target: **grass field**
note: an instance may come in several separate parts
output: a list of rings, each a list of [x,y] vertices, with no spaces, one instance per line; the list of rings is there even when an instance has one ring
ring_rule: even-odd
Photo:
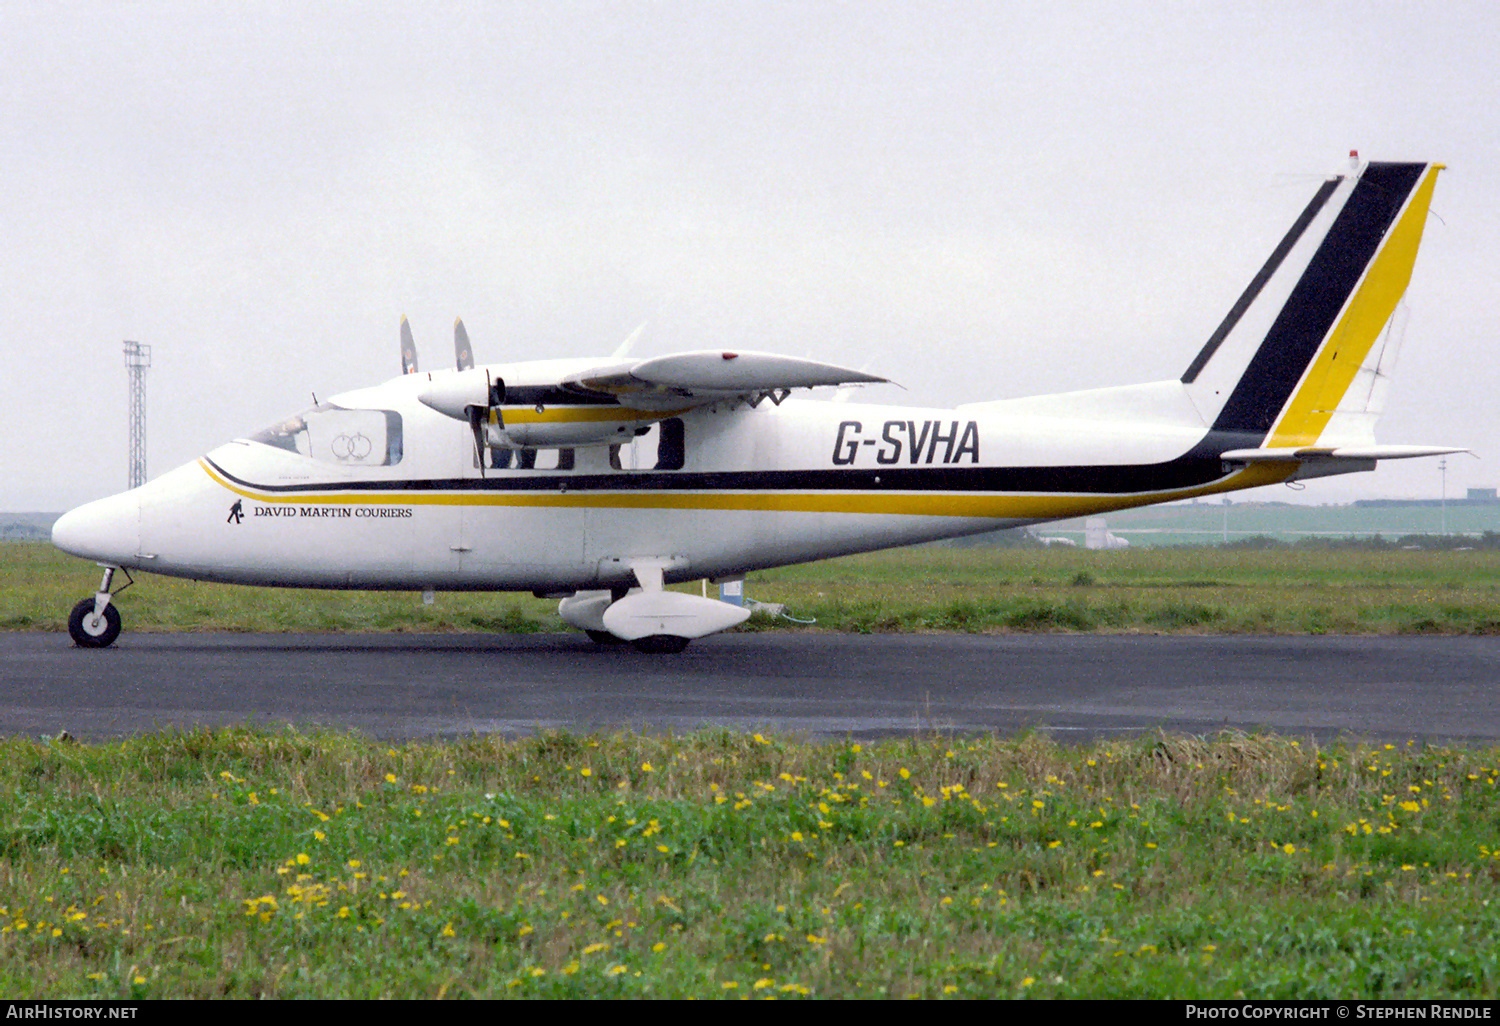
[[[851,631],[1122,631],[1212,633],[1500,633],[1500,551],[1342,551],[1288,546],[1269,550],[1194,548],[1094,552],[1077,549],[905,549],[755,573],[746,582],[747,596],[787,604],[789,615],[817,622],[811,627],[757,615],[744,629],[829,629]],[[513,594],[449,593],[425,607],[416,593],[321,592],[214,585],[144,575],[118,599],[127,630],[382,631],[563,631],[554,602]],[[98,585],[98,569],[40,542],[0,542],[0,630],[64,630],[68,610]]]
[[[809,744],[725,732],[681,737],[543,735],[517,742],[486,738],[393,747],[348,736],[229,731],[155,735],[102,746],[9,739],[0,747],[0,990],[9,997],[914,997],[1495,998],[1500,987],[1500,920],[1491,907],[1500,877],[1495,752],[1396,746],[1316,749],[1310,742],[1230,736],[1206,740],[1164,738],[1061,749],[1040,738]]]
[[[1492,907],[1500,880],[1500,750],[1338,745],[1241,736],[1142,739],[1061,749],[1043,738],[921,738],[860,746],[718,732],[680,737],[544,735],[389,745],[351,735],[229,730],[155,734],[101,746],[11,737],[0,747],[0,993],[15,998],[302,997],[908,997],[1495,998],[1500,990],[1500,921]],[[753,574],[746,592],[819,620],[816,629],[756,618],[748,629],[1235,631],[1492,631],[1500,627],[1494,552],[1136,551],[916,549]],[[553,603],[516,596],[442,595],[429,607],[414,594],[283,592],[144,577],[120,598],[128,630],[560,630]],[[96,569],[39,543],[0,544],[0,628],[61,630],[67,609],[96,585]]]

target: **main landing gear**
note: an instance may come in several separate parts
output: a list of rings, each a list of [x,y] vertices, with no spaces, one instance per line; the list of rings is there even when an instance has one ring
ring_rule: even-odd
[[[679,635],[659,634],[635,639],[629,643],[639,652],[650,654],[674,654],[679,653],[685,649],[691,639]]]
[[[652,635],[629,640],[618,637],[607,631],[586,629],[587,636],[597,645],[603,647],[630,645],[640,652],[650,654],[676,654],[684,650],[691,639],[686,637],[664,634]]]
[[[669,592],[664,589],[664,567],[681,561],[679,557],[643,557],[629,560],[628,565],[640,588],[632,588],[622,581],[609,590],[578,591],[561,599],[557,611],[564,622],[583,630],[594,643],[601,646],[629,644],[642,653],[673,654],[683,651],[690,641],[742,623],[749,615],[749,609],[681,592]]]
[[[109,589],[117,567],[105,566],[99,590],[92,597],[81,600],[73,607],[68,620],[69,633],[77,647],[92,648],[108,647],[117,639],[122,627],[121,616],[112,601],[113,597]],[[120,590],[135,582],[125,570],[127,582]]]

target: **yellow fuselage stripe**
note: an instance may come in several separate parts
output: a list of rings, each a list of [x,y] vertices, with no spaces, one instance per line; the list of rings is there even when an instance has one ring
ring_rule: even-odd
[[[501,407],[491,415],[491,421],[496,422],[495,412],[499,412],[499,421],[507,425],[608,422],[653,422],[679,415],[694,407],[662,411],[641,411],[618,406],[587,406],[571,407],[563,406],[545,407],[540,413],[532,406]]]
[[[463,491],[427,492],[344,492],[268,493],[241,488],[214,471],[203,459],[198,463],[217,484],[247,499],[268,504],[485,506],[523,508],[685,509],[689,510],[864,514],[1038,520],[1066,518],[1278,483],[1287,479],[1298,466],[1294,461],[1255,464],[1212,484],[1171,491],[1129,494],[1033,494],[849,491],[845,492],[633,491],[550,491],[476,493]]]

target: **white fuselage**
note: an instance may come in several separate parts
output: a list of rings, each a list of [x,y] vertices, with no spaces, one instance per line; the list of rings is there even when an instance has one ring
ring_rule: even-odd
[[[946,410],[809,401],[705,406],[682,413],[675,469],[657,470],[660,428],[629,445],[576,447],[570,468],[558,469],[558,450],[541,451],[533,467],[480,470],[469,427],[416,401],[425,374],[334,397],[332,417],[293,444],[237,439],[132,491],[79,508],[60,521],[54,537],[62,548],[109,565],[220,582],[319,588],[568,591],[633,585],[632,560],[662,560],[667,581],[743,574],[747,571],[1267,483],[1286,472],[1227,470],[1201,459],[1193,473],[1164,470],[1203,440],[1207,430],[1176,382],[1049,397],[1044,411],[1021,399]]]
[[[796,390],[886,380],[864,372],[811,360],[738,350],[696,349],[647,359],[547,360],[471,368],[467,333],[455,325],[455,370],[416,374],[414,344],[402,321],[403,378],[344,395],[214,451],[137,489],[75,509],[53,525],[56,545],[105,566],[99,589],[70,613],[69,632],[80,647],[107,647],[121,631],[109,588],[116,567],[224,582],[313,588],[527,590],[560,596],[559,616],[603,644],[624,640],[645,651],[667,652],[741,621],[749,612],[663,588],[668,581],[731,577],[764,568],[1304,478],[1371,470],[1379,459],[1451,454],[1453,447],[1378,445],[1374,432],[1399,340],[1387,330],[1410,277],[1440,165],[1355,160],[1346,173],[1328,177],[1179,380],[976,404],[949,410],[786,400]]]

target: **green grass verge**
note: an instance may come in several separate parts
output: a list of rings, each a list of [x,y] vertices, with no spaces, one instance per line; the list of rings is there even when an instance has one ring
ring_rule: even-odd
[[[950,549],[929,547],[872,554],[754,573],[745,584],[748,596],[787,604],[788,612],[823,629],[863,632],[916,631],[1136,631],[1160,633],[1405,633],[1500,634],[1500,551],[1343,551],[1316,549],[1168,549],[1097,552],[1073,549]],[[230,630],[263,631],[563,631],[554,601],[503,593],[445,593],[428,607],[412,592],[337,592],[236,587],[143,575],[118,598],[127,631]],[[0,542],[0,630],[63,630],[71,606],[98,585],[98,570],[43,543]],[[745,629],[806,629],[785,619],[757,616]]]
[[[1039,737],[812,744],[724,732],[675,737],[549,735],[392,746],[347,735],[227,730],[156,734],[106,746],[8,739],[0,747],[0,990],[12,998],[305,997],[862,997],[1489,998],[1500,990],[1500,920],[1491,906],[1500,876],[1497,750],[1338,745],[1232,735],[1058,747]]]

